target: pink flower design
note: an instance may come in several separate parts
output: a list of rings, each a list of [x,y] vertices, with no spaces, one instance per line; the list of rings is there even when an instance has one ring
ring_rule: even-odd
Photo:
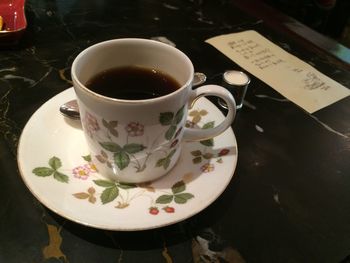
[[[84,164],[86,165],[81,165],[76,167],[72,170],[74,177],[85,180],[89,177],[90,173],[92,173],[96,172],[96,169],[94,165],[92,164]]]
[[[125,128],[126,132],[127,130],[128,135],[132,137],[141,136],[144,134],[144,125],[141,124],[137,122],[130,122]]]
[[[95,116],[94,116],[88,112],[86,112],[86,113],[83,120],[84,126],[89,136],[92,138],[95,132],[96,132],[101,129],[100,128],[97,120]]]
[[[214,168],[214,164],[207,163],[205,164],[200,168],[202,172],[207,173],[212,172],[210,171],[214,171],[215,167]]]

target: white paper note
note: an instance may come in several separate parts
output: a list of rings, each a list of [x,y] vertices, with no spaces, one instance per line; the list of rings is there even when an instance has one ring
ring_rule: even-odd
[[[308,64],[297,58],[271,42],[255,31],[244,31],[244,32],[222,35],[208,39],[206,41],[243,68],[267,84],[287,98],[307,111],[307,112],[312,113],[350,95],[350,90],[339,83],[326,76]]]

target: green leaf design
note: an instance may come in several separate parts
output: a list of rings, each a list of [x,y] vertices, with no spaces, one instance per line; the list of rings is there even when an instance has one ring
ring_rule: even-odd
[[[91,156],[92,155],[85,155],[87,156],[82,156],[82,157],[85,161],[90,162],[92,161]]]
[[[171,202],[172,202],[172,201],[174,197],[173,195],[163,195],[159,196],[156,200],[156,203],[161,204],[167,204]]]
[[[176,150],[174,148],[168,155],[165,159],[163,166],[166,170],[169,166],[170,165],[172,156],[175,154]]]
[[[185,181],[180,181],[176,183],[172,186],[171,190],[172,189],[173,194],[177,194],[181,192],[185,191],[186,187],[185,183],[183,182]]]
[[[117,153],[121,151],[122,151],[122,147],[121,147],[117,144],[113,142],[99,142],[100,145],[106,150],[112,152]]]
[[[179,193],[181,194],[176,194],[174,197],[174,199],[175,203],[179,204],[183,204],[187,202],[190,199],[194,197],[195,196],[189,193]]]
[[[209,122],[203,125],[202,128],[202,129],[206,129],[213,128],[215,123],[216,122],[212,121],[210,122]]]
[[[202,156],[206,159],[209,160],[209,159],[213,158],[213,154],[211,153],[206,153]]]
[[[130,183],[119,183],[117,186],[120,188],[125,190],[134,188],[138,187],[134,184]]]
[[[102,119],[102,123],[104,127],[108,129],[110,127],[108,122],[104,119]]]
[[[167,130],[165,134],[165,138],[168,140],[171,140],[174,135],[176,131],[176,127],[175,125],[171,125],[168,130]]]
[[[34,169],[33,170],[32,172],[36,175],[42,177],[44,177],[52,175],[54,172],[54,170],[50,168],[46,167],[38,167]]]
[[[94,183],[99,186],[107,188],[110,187],[114,187],[116,184],[114,182],[106,180],[93,180]]]
[[[119,135],[118,131],[116,129],[112,128],[110,128],[109,131],[113,136],[118,137]]]
[[[179,124],[181,121],[184,115],[184,106],[182,106],[177,112],[174,119],[176,124]]]
[[[171,162],[171,159],[169,158],[165,158],[163,165],[164,169],[167,169],[169,166]]]
[[[196,157],[199,156],[203,155],[201,154],[203,153],[199,150],[195,150],[197,151],[192,151],[191,154]]]
[[[69,179],[70,178],[66,175],[57,171],[55,171],[53,175],[53,176],[56,180],[64,183],[68,183]]]
[[[118,190],[117,186],[113,186],[115,187],[110,187],[105,189],[102,193],[100,197],[102,203],[105,204],[110,202],[117,198],[119,194],[119,190]]]
[[[124,151],[130,154],[133,154],[141,151],[145,149],[146,147],[141,144],[131,143],[130,144],[126,144],[123,148]]]
[[[174,113],[170,112],[163,112],[165,113],[160,113],[159,120],[159,122],[162,124],[160,125],[166,126],[171,124],[174,117]]]
[[[54,156],[55,157],[50,158],[49,163],[50,167],[55,170],[59,169],[62,165],[61,160],[58,158]]]
[[[200,156],[195,158],[191,161],[195,164],[197,164],[202,162],[202,157]]]
[[[211,139],[207,139],[207,140],[200,141],[201,144],[208,147],[213,147],[214,145],[214,141],[212,137]],[[206,129],[213,128],[215,124],[215,123],[216,122],[212,121],[210,122],[209,122],[203,125],[202,129]]]
[[[165,162],[166,158],[162,158],[158,160],[156,164],[156,167],[160,167],[163,166],[164,162]]]
[[[103,124],[113,136],[118,137],[118,132],[115,128],[117,127],[118,123],[118,121],[113,121],[107,122],[104,118],[102,121]]]
[[[115,163],[116,163],[120,170],[122,170],[128,166],[130,162],[130,159],[129,155],[125,152],[123,151],[121,151],[114,154],[114,156]]]
[[[165,170],[166,169],[168,168],[171,162],[171,157],[175,154],[176,150],[174,149],[164,158],[159,159],[156,164],[156,167],[160,167],[163,166]]]
[[[109,126],[113,128],[117,127],[118,123],[118,121],[110,121],[109,124]]]
[[[167,158],[170,158],[175,154],[176,150],[174,149],[168,154]]]
[[[200,141],[201,144],[209,147],[213,147],[214,145],[214,141],[212,137],[211,139],[207,139],[207,140]]]

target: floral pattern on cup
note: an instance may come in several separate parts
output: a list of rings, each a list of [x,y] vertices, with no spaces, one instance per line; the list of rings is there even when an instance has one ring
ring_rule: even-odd
[[[99,125],[96,117],[90,113],[88,112],[87,111],[83,119],[83,124],[85,128],[86,131],[90,137],[91,138],[93,138],[94,134],[101,129]]]
[[[170,112],[166,112],[160,113],[159,120],[160,124],[163,126],[169,126],[169,127],[165,133],[164,135],[167,140],[169,141],[175,137],[177,133],[177,125],[182,121],[184,114],[184,107],[186,106],[182,106],[176,113]]]
[[[120,130],[119,120],[99,120],[92,114],[86,111],[83,118],[83,125],[89,137],[97,141],[101,148],[100,153],[94,156],[101,164],[105,164],[109,168],[117,168],[121,171],[128,168],[131,164],[137,174],[143,171],[147,168],[147,163],[152,155],[156,152],[162,152],[163,157],[156,160],[154,168],[159,168],[168,169],[172,158],[175,153],[174,147],[180,142],[178,138],[182,131],[182,127],[179,127],[184,117],[184,112],[185,106],[183,106],[175,112],[163,112],[159,113],[159,125],[168,127],[162,136],[170,143],[163,144],[155,149],[146,146],[147,137],[145,133],[145,125],[140,121],[129,121],[124,127],[126,137],[124,145],[120,143]],[[136,155],[143,152],[145,156],[142,160],[138,159]],[[76,172],[84,173],[84,169],[80,168],[81,170]],[[118,138],[118,143],[112,138]],[[155,141],[149,145],[156,145]]]
[[[125,128],[126,132],[127,130],[128,135],[132,137],[141,136],[144,134],[144,125],[143,125],[138,122],[130,122]]]

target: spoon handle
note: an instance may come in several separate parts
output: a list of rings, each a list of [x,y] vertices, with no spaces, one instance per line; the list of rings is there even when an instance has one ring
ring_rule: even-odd
[[[60,106],[60,109],[59,109],[62,115],[69,118],[79,120],[80,118],[80,116],[79,107],[76,99],[69,101]]]

